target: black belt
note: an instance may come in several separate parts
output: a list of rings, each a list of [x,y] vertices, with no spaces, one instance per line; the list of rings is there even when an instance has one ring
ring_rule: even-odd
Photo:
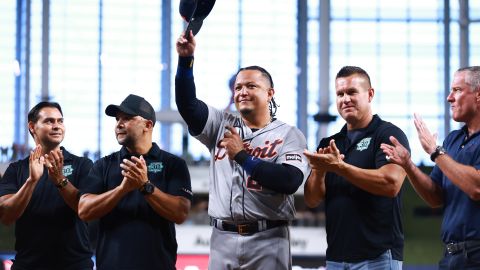
[[[234,223],[229,221],[225,221],[213,218],[211,218],[211,225],[221,230],[225,231],[236,232],[241,235],[251,235],[263,231],[277,227],[284,226],[288,226],[289,222],[285,220],[269,220],[249,221]]]
[[[446,252],[450,254],[455,254],[463,251],[469,248],[470,247],[480,246],[480,240],[466,240],[468,241],[460,242],[453,243],[455,242],[453,242],[446,244]]]

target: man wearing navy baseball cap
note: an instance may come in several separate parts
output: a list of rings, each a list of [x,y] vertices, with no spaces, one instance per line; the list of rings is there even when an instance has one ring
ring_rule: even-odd
[[[122,112],[134,116],[140,116],[148,120],[152,121],[154,126],[156,121],[155,111],[149,102],[148,102],[142,97],[132,94],[131,94],[124,99],[120,105],[109,105],[105,110],[106,115],[116,117],[117,113]]]
[[[156,120],[155,111],[149,102],[142,97],[131,94],[125,98],[120,105],[108,105],[105,112],[108,116],[116,117],[115,133],[117,141],[122,146],[120,150],[95,162],[89,174],[85,185],[80,188],[82,195],[80,199],[78,210],[81,219],[87,221],[99,219],[98,241],[96,251],[97,269],[135,269],[139,270],[162,269],[175,269],[177,248],[174,223],[184,223],[190,208],[192,196],[189,171],[184,160],[159,148],[152,140],[152,131]]]

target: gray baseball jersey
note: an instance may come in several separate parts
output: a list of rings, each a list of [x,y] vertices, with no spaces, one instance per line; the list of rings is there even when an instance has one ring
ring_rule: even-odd
[[[211,155],[210,170],[209,203],[208,211],[210,216],[218,219],[235,221],[250,220],[290,220],[294,219],[295,213],[293,196],[276,192],[261,186],[244,171],[242,167],[234,161],[229,159],[225,148],[219,146],[226,130],[225,126],[233,126],[243,140],[244,148],[247,153],[265,161],[281,164],[287,164],[297,167],[303,172],[304,180],[308,175],[308,163],[302,152],[306,147],[306,140],[303,134],[296,128],[278,120],[273,121],[263,128],[252,132],[245,124],[239,115],[209,107],[209,113],[207,121],[202,133],[195,137],[209,148]],[[279,181],[288,181],[288,179],[279,179]]]

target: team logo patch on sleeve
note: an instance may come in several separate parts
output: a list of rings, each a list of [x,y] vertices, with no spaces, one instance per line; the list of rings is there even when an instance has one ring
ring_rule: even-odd
[[[301,155],[297,154],[286,154],[286,160],[289,161],[300,161],[301,163],[302,159]]]

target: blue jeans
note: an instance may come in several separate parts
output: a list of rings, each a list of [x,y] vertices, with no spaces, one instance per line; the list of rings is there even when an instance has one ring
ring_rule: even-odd
[[[358,262],[356,263],[340,262],[326,261],[326,269],[329,270],[401,270],[403,262],[398,260],[394,260],[391,254],[391,250],[388,250],[375,259]]]
[[[439,265],[439,269],[444,270],[457,270],[455,269],[469,270],[480,269],[480,245],[476,245],[478,246],[467,247],[467,249],[455,254],[450,254],[446,252],[445,253],[444,257],[440,260]]]

